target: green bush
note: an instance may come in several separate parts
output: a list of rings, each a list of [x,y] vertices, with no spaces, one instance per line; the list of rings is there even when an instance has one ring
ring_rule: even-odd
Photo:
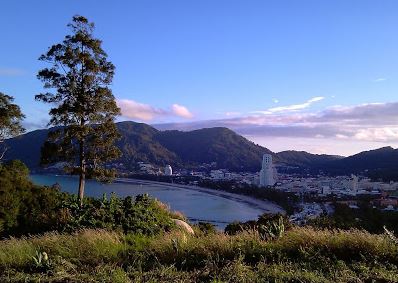
[[[29,171],[21,161],[13,161],[0,166],[0,236],[17,236],[42,233],[48,231],[72,232],[87,228],[94,229],[104,229],[117,230],[126,233],[136,233],[148,235],[154,235],[169,230],[175,226],[171,218],[183,218],[177,214],[172,214],[165,205],[147,195],[140,195],[135,198],[129,197],[123,199],[116,197],[113,193],[108,199],[105,194],[102,199],[85,198],[82,207],[76,195],[69,194],[60,192],[58,186],[50,187],[34,185],[29,179]]]
[[[98,228],[122,231],[125,233],[135,233],[149,235],[155,235],[164,231],[170,230],[174,225],[172,219],[175,216],[165,208],[161,203],[147,195],[140,195],[135,198],[129,197],[121,199],[112,194],[108,200],[105,194],[102,199],[85,198],[83,206],[80,206],[76,196],[71,196],[62,202],[61,208],[59,210],[58,227],[58,231],[70,232],[85,228]]]
[[[253,220],[245,222],[234,222],[227,225],[224,232],[230,235],[235,235],[242,232],[247,231],[254,231],[258,232],[260,236],[264,239],[276,239],[282,237],[286,230],[291,229],[292,225],[287,217],[283,215],[279,214],[269,214],[265,213],[259,217],[257,221]]]
[[[29,171],[25,165],[19,161],[12,161],[5,164],[0,164],[0,222],[1,224],[0,235],[20,235],[28,233],[40,233],[52,229],[56,221],[56,209],[59,203],[61,196],[60,192],[55,188],[36,186],[29,179]]]

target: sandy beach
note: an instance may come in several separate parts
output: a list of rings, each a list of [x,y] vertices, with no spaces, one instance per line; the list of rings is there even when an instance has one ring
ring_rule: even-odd
[[[261,210],[265,213],[285,213],[284,209],[279,206],[271,201],[261,200],[248,196],[242,195],[221,191],[195,186],[178,184],[153,181],[136,179],[122,178],[117,178],[114,182],[127,183],[132,183],[144,185],[156,185],[166,187],[177,187],[181,188],[195,191],[205,193],[212,195],[221,197],[243,203],[247,204],[250,206]]]

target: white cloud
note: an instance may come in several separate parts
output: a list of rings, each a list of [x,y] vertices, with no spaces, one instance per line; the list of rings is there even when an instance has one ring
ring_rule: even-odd
[[[380,78],[374,79],[373,82],[380,82],[385,81],[388,79],[383,77],[382,77]]]
[[[350,138],[348,136],[341,134],[336,134],[336,138],[341,139],[345,139]]]
[[[232,116],[238,116],[242,114],[239,112],[234,112],[233,111],[224,113],[225,115],[225,116],[231,117]]]
[[[314,97],[305,102],[304,103],[278,107],[270,108],[265,111],[257,111],[254,113],[269,114],[279,113],[288,112],[292,112],[296,111],[303,110],[311,106],[313,103],[318,102],[324,99],[325,99],[325,97],[319,96],[318,97]]]
[[[271,137],[296,138],[300,139],[312,137],[319,141],[322,139],[331,144],[333,150],[333,140],[343,140],[354,142],[389,143],[394,144],[398,144],[398,102],[393,103],[372,103],[364,104],[348,107],[336,106],[314,113],[309,112],[303,113],[275,113],[259,114],[241,117],[233,117],[224,119],[192,122],[169,125],[158,125],[158,128],[165,129],[176,129],[189,130],[208,127],[214,127],[218,126],[231,128],[239,133],[249,137],[260,137],[264,138]]]
[[[275,103],[279,103],[279,100],[275,98],[274,98],[271,100]]]
[[[370,141],[387,142],[391,142],[398,141],[398,127],[393,128],[391,127],[384,127],[382,128],[377,128],[359,129],[354,136],[355,138],[359,140]]]
[[[22,69],[14,68],[1,68],[0,66],[0,76],[20,76],[25,74],[25,73]]]
[[[173,104],[172,107],[172,112],[176,115],[183,118],[189,119],[193,117],[193,114],[184,106],[177,104]]]
[[[149,105],[137,102],[133,100],[122,99],[118,99],[116,104],[120,107],[122,115],[123,116],[127,118],[136,119],[147,121],[153,120],[154,118],[158,116],[164,115],[167,113],[163,110],[158,108],[153,107]]]
[[[173,104],[170,109],[157,108],[147,104],[137,102],[133,100],[125,99],[117,99],[116,101],[119,108],[120,106],[122,116],[127,118],[140,120],[147,121],[151,121],[158,118],[174,116],[184,118],[192,118],[193,116],[191,112],[184,106],[177,104]]]

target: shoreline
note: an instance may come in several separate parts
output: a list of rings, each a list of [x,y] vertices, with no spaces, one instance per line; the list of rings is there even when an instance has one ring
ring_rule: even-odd
[[[142,186],[149,185],[157,186],[171,189],[176,188],[183,189],[206,194],[213,196],[219,197],[239,203],[241,203],[253,208],[260,210],[263,213],[270,213],[274,214],[279,213],[286,214],[285,210],[274,202],[267,200],[263,200],[257,199],[253,197],[248,196],[224,191],[220,190],[216,190],[197,186],[163,182],[130,178],[116,178],[113,183],[120,183],[142,185]],[[75,178],[75,176],[59,174],[35,174],[39,175],[59,177],[64,177]]]
[[[160,182],[156,181],[127,178],[116,178],[114,182],[123,183],[132,183],[144,185],[149,185],[153,184],[165,187],[177,187],[190,190],[208,194],[224,198],[249,205],[250,206],[264,211],[264,213],[279,213],[286,214],[285,210],[275,203],[270,201],[257,199],[249,196],[232,193],[223,191],[206,188],[201,187],[197,186],[177,184],[173,183]]]

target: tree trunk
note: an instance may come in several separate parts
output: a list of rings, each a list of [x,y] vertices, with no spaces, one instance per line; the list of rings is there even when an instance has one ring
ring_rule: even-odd
[[[0,140],[0,163],[1,161],[5,155],[7,150],[8,150],[7,146],[3,144],[5,142],[2,140]]]
[[[85,185],[85,167],[84,163],[82,164],[81,165],[81,169],[79,181],[79,193],[78,191],[79,196],[80,206],[84,205],[83,204],[84,191]]]
[[[85,176],[86,170],[85,165],[84,143],[84,142],[85,141],[81,140],[79,145],[80,147],[79,151],[80,164],[79,185],[79,193],[78,191],[79,196],[80,206],[84,205],[83,204],[84,191],[85,183]],[[81,125],[82,124],[84,124],[82,119]]]

